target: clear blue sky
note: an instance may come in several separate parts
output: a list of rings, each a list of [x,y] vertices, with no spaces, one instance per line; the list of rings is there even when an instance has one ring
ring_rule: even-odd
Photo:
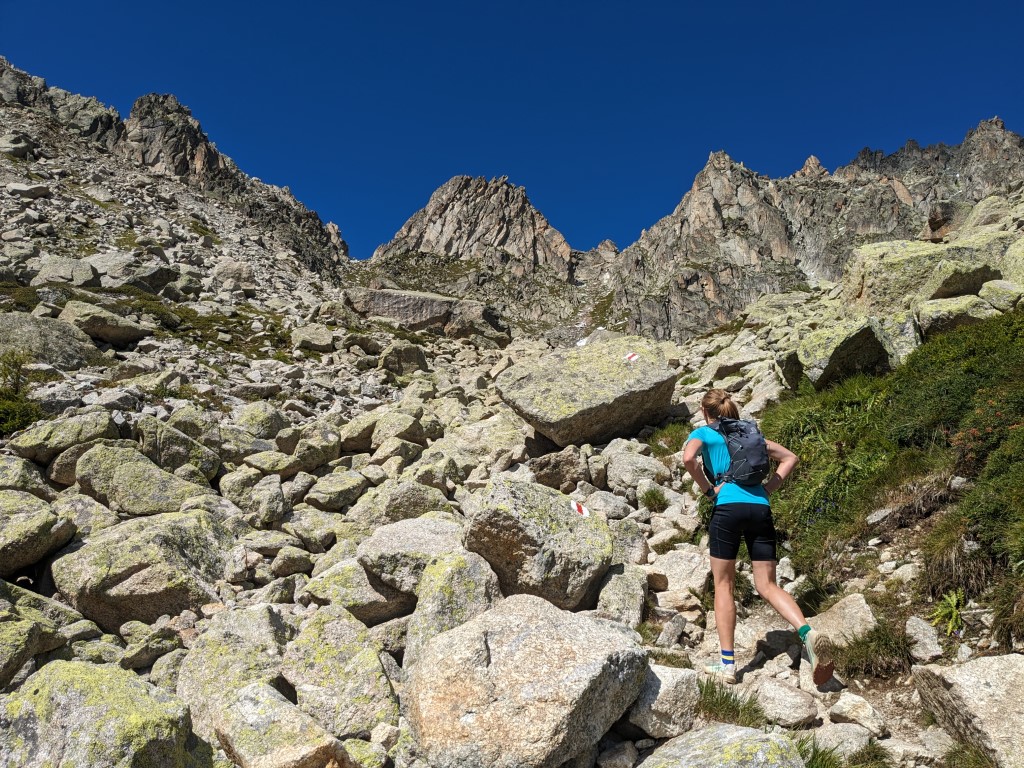
[[[173,93],[191,109],[213,141],[247,173],[290,189],[305,204],[339,225],[355,257],[366,258],[454,174],[502,176],[525,187],[532,201],[577,249],[586,249],[609,237],[622,248],[676,205],[712,151],[722,149],[759,173],[788,176],[813,153],[831,170],[850,161],[863,146],[893,151],[912,137],[923,143],[958,143],[980,120],[999,115],[1011,130],[1024,133],[1023,3],[1003,2],[748,2],[469,1],[281,2],[218,0],[153,3],[117,0],[96,4],[55,0],[39,5],[0,0],[0,55],[53,85],[98,98],[127,116],[134,99],[147,92]]]

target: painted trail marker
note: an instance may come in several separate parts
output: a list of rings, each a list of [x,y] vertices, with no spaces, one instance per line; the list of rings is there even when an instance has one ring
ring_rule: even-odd
[[[590,517],[590,512],[585,506],[580,503],[570,499],[569,505],[572,512],[579,515],[583,517]]]
[[[629,352],[623,357],[626,362],[632,363],[638,360],[640,356],[637,352]]]

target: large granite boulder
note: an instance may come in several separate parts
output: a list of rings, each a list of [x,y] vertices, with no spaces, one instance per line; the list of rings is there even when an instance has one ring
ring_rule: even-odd
[[[631,435],[645,425],[660,422],[668,413],[677,374],[667,365],[660,348],[655,343],[636,337],[628,336],[550,353],[542,358],[521,361],[498,376],[495,383],[502,398],[536,430],[560,446],[604,443],[617,436]]]
[[[870,312],[880,315],[907,308],[907,301],[936,299],[964,293],[976,293],[980,284],[1003,266],[1005,250],[1015,237],[1008,232],[974,232],[951,243],[932,243],[916,241],[891,241],[863,246],[855,250],[845,270],[843,280],[844,298]]]
[[[68,301],[58,319],[76,327],[93,339],[117,346],[126,345],[151,335],[153,331],[135,322],[94,305],[78,301]]]
[[[39,424],[20,433],[8,443],[8,447],[20,456],[41,464],[47,464],[66,450],[75,446],[96,440],[119,438],[119,431],[109,412],[102,410],[98,410]]]
[[[136,620],[151,623],[164,614],[174,616],[186,609],[197,611],[203,604],[219,600],[214,584],[224,573],[224,555],[234,543],[231,534],[217,516],[203,511],[189,513],[170,513],[127,521],[93,534],[81,548],[63,555],[53,562],[52,571],[57,589],[76,609],[108,631],[116,631],[125,621]]]
[[[628,716],[629,722],[643,730],[649,736],[655,738],[673,738],[687,732],[693,726],[699,697],[697,674],[694,670],[662,666],[651,664],[648,670],[641,693],[631,708]]]
[[[48,503],[27,492],[11,490],[0,490],[0,577],[7,577],[26,567],[36,563],[48,554],[57,550],[69,541],[75,534],[75,526],[69,521],[55,514]]]
[[[275,607],[264,605],[257,605],[247,608],[220,612],[212,618],[206,630],[194,640],[180,663],[176,687],[177,694],[191,709],[194,731],[207,740],[214,738],[217,714],[229,706],[243,688],[254,683],[281,685],[282,655],[287,644],[295,635],[295,630]]]
[[[142,416],[136,424],[136,432],[141,448],[142,453],[163,469],[173,471],[189,463],[201,472],[207,480],[213,479],[220,467],[220,458],[218,454],[185,434],[151,416]]]
[[[933,713],[943,728],[960,740],[977,746],[1001,768],[1024,768],[1024,752],[1020,750],[1021,734],[1024,729],[1024,701],[1020,694],[1024,679],[1024,656],[1013,654],[974,659],[961,665],[948,666],[930,665],[913,667],[913,678],[924,708]]]
[[[367,573],[354,557],[339,562],[315,576],[305,586],[298,596],[301,601],[343,607],[367,626],[372,626],[411,613],[416,605],[415,595],[400,591],[384,583],[377,577]]]
[[[0,354],[11,352],[25,354],[31,361],[47,363],[63,370],[73,370],[88,366],[105,366],[109,364],[88,335],[69,323],[54,319],[36,317],[27,313],[15,312],[2,312],[0,316]]]
[[[922,334],[926,337],[945,332],[961,326],[977,324],[990,317],[996,316],[1001,313],[987,301],[977,296],[968,295],[924,301],[916,307],[917,317]]]
[[[565,609],[573,610],[596,600],[597,587],[611,563],[613,546],[611,533],[606,521],[593,515],[580,513],[580,509],[566,496],[551,488],[501,476],[464,501],[463,509],[469,521],[464,533],[466,548],[481,555],[493,567],[505,595],[525,593],[540,596]]]
[[[380,485],[365,492],[349,509],[345,515],[348,519],[371,526],[377,526],[418,517],[432,511],[449,512],[453,509],[445,494],[435,488],[410,480],[389,479]]]
[[[209,488],[182,479],[163,470],[135,449],[95,445],[79,459],[76,466],[76,478],[83,492],[113,510],[134,516],[142,516],[178,512],[185,500],[211,493]]]
[[[432,560],[422,572],[417,590],[416,608],[408,623],[403,667],[408,670],[418,661],[427,643],[437,635],[461,625],[492,607],[502,598],[498,579],[486,561],[475,553],[464,552],[442,556]]]
[[[46,766],[82,766],[86,768],[132,768],[136,766],[160,766],[164,768],[184,768],[193,765],[187,750],[191,731],[188,707],[178,698],[143,681],[133,673],[113,666],[55,660],[40,669],[16,692],[7,697],[0,697],[0,765],[42,768]]]
[[[66,283],[81,287],[100,287],[100,276],[93,266],[86,260],[46,254],[40,258],[39,270],[29,284],[33,286],[45,285],[49,283]]]
[[[481,302],[466,300],[425,292],[384,289],[372,289],[353,288],[345,290],[345,301],[358,313],[366,317],[386,317],[414,331],[427,330],[437,331],[454,338],[468,337],[476,332],[489,338],[504,332],[495,312]]]
[[[30,493],[45,501],[51,501],[56,497],[56,493],[45,481],[40,470],[34,463],[16,456],[0,455],[0,490],[15,490]]]
[[[357,559],[366,571],[397,590],[411,594],[416,593],[423,571],[434,560],[452,554],[466,554],[462,542],[463,527],[453,516],[445,515],[430,516],[396,522],[379,528],[358,546]]]
[[[682,735],[663,744],[638,764],[637,768],[726,768],[804,768],[805,764],[792,740],[782,735],[734,725],[717,725]]]
[[[398,724],[398,702],[379,658],[384,649],[372,639],[366,627],[342,607],[331,606],[321,608],[303,624],[297,636],[287,647],[284,656],[283,675],[295,689],[298,707],[339,738],[369,738],[370,733],[379,723]]]
[[[555,768],[595,744],[640,693],[647,667],[645,653],[631,636],[593,619],[562,611],[546,601],[533,596],[519,595],[508,598],[466,624],[432,638],[412,671],[404,694],[407,714],[418,748],[428,763],[436,768]]]
[[[811,332],[801,339],[797,354],[804,373],[817,389],[822,389],[837,381],[857,373],[881,374],[891,370],[895,353],[880,323],[872,317],[837,321]]]
[[[215,733],[220,744],[236,765],[248,768],[328,768],[353,765],[342,743],[311,717],[295,706],[278,691],[267,683],[255,682],[243,688],[213,714]]]
[[[852,641],[867,634],[877,626],[877,620],[862,594],[854,593],[843,598],[822,613],[808,619],[808,623],[817,631],[829,637],[838,647],[845,647]]]
[[[419,346],[408,341],[399,339],[395,341],[383,350],[379,357],[378,367],[401,376],[411,374],[417,371],[428,371],[428,363],[423,349]]]

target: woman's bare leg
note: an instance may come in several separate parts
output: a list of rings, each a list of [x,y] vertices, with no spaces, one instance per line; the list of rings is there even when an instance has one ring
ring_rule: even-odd
[[[714,602],[716,625],[721,649],[733,650],[736,620],[736,612],[734,598],[735,570],[736,561],[710,557],[715,590]]]
[[[752,565],[755,587],[760,596],[764,599],[787,621],[797,630],[806,624],[806,620],[797,604],[791,595],[776,584],[776,561],[771,561],[753,561]],[[714,571],[714,558],[711,565]],[[716,619],[717,617],[717,599],[716,601]]]

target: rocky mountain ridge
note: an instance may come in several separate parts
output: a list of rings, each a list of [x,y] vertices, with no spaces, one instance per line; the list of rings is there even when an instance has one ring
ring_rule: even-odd
[[[837,281],[857,246],[897,239],[939,240],[972,205],[993,194],[1007,194],[1020,186],[1024,142],[995,118],[972,130],[961,145],[922,148],[912,141],[891,156],[865,149],[852,163],[829,174],[813,156],[793,176],[775,180],[754,172],[722,152],[714,152],[674,212],[643,232],[639,240],[619,253],[609,243],[589,252],[570,251],[559,235],[560,258],[537,258],[538,234],[521,223],[543,218],[533,207],[524,207],[525,194],[503,180],[456,178],[440,189],[431,203],[406,223],[395,240],[378,250],[369,267],[391,286],[453,293],[501,305],[512,322],[547,323],[547,329],[577,323],[588,330],[602,323],[621,322],[625,330],[655,337],[682,340],[734,319],[742,308],[760,296],[824,280]],[[489,261],[478,259],[479,246],[458,238],[436,238],[434,232],[477,232],[477,226],[491,232]],[[499,192],[518,201],[495,220],[493,201]],[[544,219],[543,237],[552,236]]]
[[[727,724],[700,669],[719,651],[705,586],[710,566],[699,494],[664,444],[672,432],[701,423],[698,401],[710,386],[725,388],[752,418],[802,385],[824,389],[856,373],[891,371],[927,337],[1019,311],[1024,290],[1024,192],[1005,163],[1016,143],[999,125],[984,125],[971,149],[862,160],[905,168],[958,166],[981,201],[955,201],[930,171],[905,182],[860,167],[838,182],[811,160],[796,177],[772,182],[717,154],[674,215],[650,231],[641,260],[674,268],[668,241],[706,257],[728,255],[731,266],[692,283],[713,297],[691,311],[737,321],[694,339],[652,300],[645,339],[598,329],[567,349],[505,326],[488,305],[470,298],[401,289],[380,265],[413,272],[403,248],[432,248],[438,275],[467,255],[466,294],[499,299],[511,317],[580,334],[597,298],[610,315],[621,256],[612,244],[575,254],[508,182],[459,179],[372,265],[347,265],[336,247],[337,277],[313,274],[320,226],[282,192],[239,176],[170,98],[144,96],[136,122],[121,123],[95,104],[0,69],[0,416],[11,425],[0,438],[0,765],[197,768],[417,768],[806,767],[809,740],[861,765],[868,755],[900,768],[939,766],[957,741],[1000,768],[1018,768],[1023,638],[997,639],[990,608],[970,606],[959,638],[942,638],[911,589],[926,565],[917,530],[940,520],[966,478],[930,477],[927,502],[876,509],[836,563],[842,590],[810,622],[842,644],[864,642],[879,625],[877,597],[913,613],[897,630],[912,641],[913,668],[895,675],[847,674],[817,687],[795,632],[773,613],[754,606],[741,620],[735,648],[745,667],[736,691],[761,707],[753,728]],[[814,580],[783,557],[779,581],[792,594],[804,595]],[[636,302],[654,267],[640,269],[621,300]],[[869,240],[845,255],[846,226]],[[779,292],[755,291],[761,272]],[[813,276],[802,258],[817,242]],[[524,295],[545,280],[549,293]]]
[[[318,216],[304,208],[287,190],[266,185],[245,175],[227,158],[219,153],[187,108],[170,95],[149,94],[137,100],[127,121],[94,99],[71,94],[18,70],[0,57],[0,103],[4,104],[5,123],[27,129],[33,138],[11,139],[19,147],[17,155],[45,158],[46,154],[56,154],[54,144],[63,144],[69,133],[86,141],[79,145],[83,154],[100,153],[126,161],[130,165],[116,175],[122,178],[144,174],[176,181],[199,192],[204,198],[222,201],[248,219],[259,222],[264,232],[273,232],[283,249],[290,250],[302,265],[329,280],[335,279],[340,265],[347,261],[347,247],[334,224],[323,225]],[[53,137],[53,142],[47,147],[46,137]]]

